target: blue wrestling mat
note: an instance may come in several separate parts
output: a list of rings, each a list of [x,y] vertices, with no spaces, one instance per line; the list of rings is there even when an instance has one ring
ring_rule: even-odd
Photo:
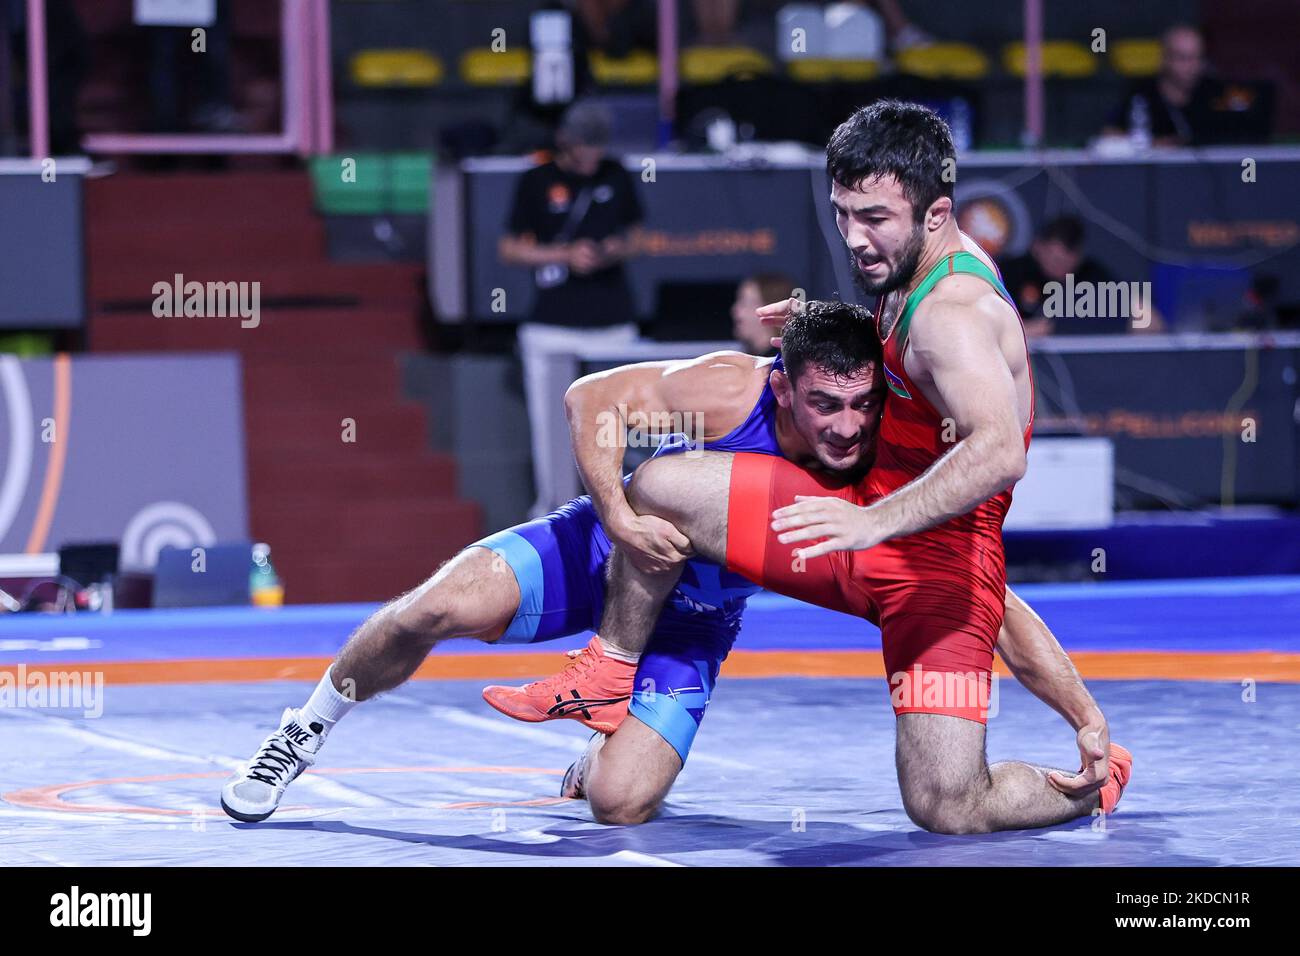
[[[659,819],[635,828],[593,824],[586,804],[557,797],[561,773],[584,747],[588,732],[574,722],[522,725],[495,713],[478,696],[485,679],[420,679],[358,708],[334,731],[314,770],[294,783],[277,815],[259,825],[236,824],[220,811],[216,796],[226,774],[257,747],[284,707],[301,705],[317,678],[286,680],[115,680],[113,667],[151,666],[179,671],[184,663],[328,657],[369,607],[119,613],[111,618],[7,618],[0,626],[0,678],[21,666],[85,665],[111,675],[98,700],[71,707],[5,705],[0,712],[5,744],[0,764],[0,865],[630,865],[1279,865],[1300,863],[1297,734],[1300,729],[1300,578],[1020,588],[1077,659],[1119,742],[1135,753],[1134,776],[1115,815],[1045,829],[976,836],[937,836],[920,830],[904,815],[895,776],[893,723],[883,679],[864,677],[723,677],[689,761]],[[766,595],[751,610],[736,653],[862,652],[878,648],[878,635],[855,620]],[[1079,761],[1072,731],[1057,715],[1008,679],[987,735],[990,761],[1012,758],[1073,769]],[[485,674],[525,653],[536,655],[540,674],[558,663],[555,648],[503,651],[457,641],[454,655],[480,655]],[[1103,678],[1107,668],[1124,674],[1154,667],[1159,677]],[[1253,660],[1272,668],[1270,679],[1250,677]]]

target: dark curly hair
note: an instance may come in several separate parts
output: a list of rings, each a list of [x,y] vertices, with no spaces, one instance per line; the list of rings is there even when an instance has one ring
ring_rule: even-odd
[[[843,379],[851,377],[871,364],[878,368],[882,361],[882,349],[871,311],[858,305],[837,301],[812,300],[805,303],[802,310],[788,319],[781,331],[782,342],[781,353],[787,376],[794,382],[810,364]]]
[[[856,189],[864,181],[891,175],[898,181],[913,209],[914,221],[921,222],[928,207],[941,196],[953,197],[953,182],[943,176],[945,160],[956,158],[950,128],[937,113],[921,105],[886,99],[859,109],[836,128],[827,145],[827,172],[835,182],[847,189]]]

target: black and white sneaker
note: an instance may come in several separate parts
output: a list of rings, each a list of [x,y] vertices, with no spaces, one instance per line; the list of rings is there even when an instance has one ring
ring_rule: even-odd
[[[583,753],[567,770],[562,780],[561,791],[561,796],[572,799],[586,799],[584,784],[584,778],[590,760],[603,746],[608,739],[608,735],[601,733],[595,733],[591,737],[587,746]]]
[[[312,765],[325,738],[323,726],[319,723],[304,724],[299,711],[287,707],[282,716],[279,729],[267,737],[252,759],[228,780],[221,790],[221,806],[228,815],[243,822],[259,822],[266,819],[275,811],[288,785],[308,767]]]

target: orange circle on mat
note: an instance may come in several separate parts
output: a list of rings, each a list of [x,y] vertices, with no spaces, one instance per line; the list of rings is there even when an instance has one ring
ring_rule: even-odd
[[[4,800],[13,805],[36,809],[81,813],[129,813],[171,816],[191,816],[194,810],[111,804],[103,805],[71,804],[62,800],[63,794],[90,787],[130,783],[152,783],[176,780],[227,777],[230,771],[167,774],[122,778],[111,778],[45,786],[13,791],[0,796]],[[410,767],[346,768],[308,770],[308,775],[340,775],[370,773],[476,773],[499,774],[544,774],[550,776],[561,776],[563,771],[547,768],[491,766],[477,767],[449,767],[416,766]],[[470,809],[501,806],[547,806],[565,802],[568,798],[554,797],[520,801],[493,802],[489,801],[450,803],[428,809]],[[218,808],[203,808],[204,815],[224,816],[224,811]],[[313,809],[305,805],[281,807],[285,810]]]

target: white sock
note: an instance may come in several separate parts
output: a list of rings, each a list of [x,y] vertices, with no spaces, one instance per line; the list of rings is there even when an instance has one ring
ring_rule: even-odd
[[[615,659],[631,664],[639,663],[640,653],[627,652],[613,647],[604,638],[600,638],[601,645],[606,655]]]
[[[303,721],[309,724],[316,722],[322,724],[326,733],[333,727],[335,723],[350,711],[358,702],[347,697],[334,688],[331,677],[332,665],[327,671],[301,711]]]

